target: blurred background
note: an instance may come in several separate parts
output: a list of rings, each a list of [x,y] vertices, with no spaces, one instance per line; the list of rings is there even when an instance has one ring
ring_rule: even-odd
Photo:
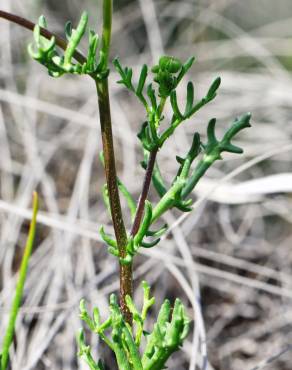
[[[152,285],[157,302],[153,317],[163,299],[180,297],[188,307],[188,313],[195,320],[192,330],[182,350],[169,363],[169,369],[257,370],[262,369],[287,370],[292,368],[292,286],[291,282],[292,266],[292,176],[291,172],[292,132],[292,2],[288,0],[134,0],[115,0],[112,57],[119,56],[123,64],[133,67],[135,81],[142,63],[156,64],[160,55],[168,54],[184,59],[195,54],[196,62],[180,90],[180,100],[184,102],[187,79],[194,81],[197,99],[203,97],[211,82],[219,75],[223,80],[216,99],[182,127],[159,154],[158,160],[166,179],[171,181],[177,170],[175,155],[184,155],[191,142],[192,134],[197,130],[205,138],[206,125],[211,118],[218,117],[217,129],[219,138],[235,117],[248,111],[252,112],[252,127],[238,135],[237,144],[245,149],[243,155],[224,155],[224,161],[216,163],[194,191],[194,211],[183,216],[176,212],[168,212],[164,219],[171,227],[171,232],[156,249],[146,251],[135,260],[135,288],[145,279]],[[27,45],[32,39],[31,33],[1,19],[0,28],[0,280],[0,333],[4,332],[16,277],[29,223],[32,191],[38,189],[41,203],[36,246],[32,257],[11,360],[13,370],[86,369],[85,364],[76,358],[75,334],[82,325],[78,315],[79,300],[84,296],[90,309],[97,305],[105,318],[108,296],[118,288],[116,259],[108,255],[97,231],[102,223],[110,233],[112,228],[102,200],[101,189],[105,181],[102,167],[98,159],[101,143],[94,83],[87,78],[67,76],[56,80],[48,76],[45,69],[27,56]],[[142,185],[141,151],[136,135],[145,116],[138,102],[119,85],[114,70],[110,77],[113,122],[119,175],[137,199]],[[76,26],[82,10],[89,10],[91,27],[100,30],[101,1],[53,0],[0,0],[1,8],[36,22],[40,13],[46,16],[50,30],[62,35],[65,22],[71,19]],[[115,369],[111,356],[95,336],[87,335],[95,356],[105,357],[109,369]],[[136,289],[135,299],[141,302],[141,289]],[[149,197],[155,202],[156,196],[153,191]]]

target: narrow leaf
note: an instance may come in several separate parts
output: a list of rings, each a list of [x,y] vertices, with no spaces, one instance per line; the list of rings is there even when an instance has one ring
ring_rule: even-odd
[[[21,303],[22,296],[27,273],[28,267],[29,262],[32,251],[35,238],[37,218],[38,208],[38,194],[34,191],[33,198],[33,212],[28,235],[24,252],[21,262],[19,274],[15,291],[14,297],[10,311],[8,326],[5,333],[2,345],[1,355],[2,353],[1,362],[1,368],[4,370],[8,369],[7,368],[9,356],[9,349],[12,343],[14,334],[16,320]]]
[[[71,21],[67,21],[69,22],[66,22],[65,27],[65,35],[67,40],[69,41],[71,37],[72,33],[72,25]]]
[[[216,119],[214,118],[209,121],[207,129],[208,145],[216,145],[218,142],[215,135],[215,131]]]
[[[184,117],[183,116],[179,109],[177,101],[177,95],[175,90],[173,90],[170,95],[170,100],[171,104],[174,114],[178,120],[183,120]]]
[[[146,234],[151,222],[152,216],[152,206],[150,202],[146,200],[145,203],[145,207],[144,216],[139,229],[135,237],[134,238],[134,244],[138,246],[140,245],[143,239]]]
[[[188,82],[187,89],[187,101],[185,109],[185,115],[187,115],[191,110],[193,106],[194,98],[194,86],[192,82]]]
[[[213,82],[211,86],[208,91],[207,95],[207,99],[213,99],[215,97],[216,93],[216,92],[218,89],[221,83],[221,78],[219,77],[217,77]]]
[[[138,86],[136,92],[136,93],[138,96],[141,95],[144,87],[148,72],[148,68],[147,65],[144,64],[141,70],[140,76],[139,79]]]

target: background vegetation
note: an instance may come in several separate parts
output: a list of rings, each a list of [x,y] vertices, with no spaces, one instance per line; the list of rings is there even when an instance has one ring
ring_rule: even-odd
[[[190,143],[194,125],[202,135],[210,118],[218,117],[218,131],[235,116],[251,110],[253,128],[242,134],[238,144],[246,150],[243,156],[227,155],[223,165],[218,162],[196,189],[197,202],[193,212],[179,219],[176,212],[168,213],[165,219],[173,228],[159,249],[146,251],[137,262],[135,280],[137,287],[143,278],[154,286],[154,296],[163,298],[181,297],[188,306],[190,316],[195,317],[195,325],[181,353],[169,364],[170,369],[203,369],[207,353],[208,359],[207,369],[225,370],[260,369],[291,370],[291,270],[292,264],[291,243],[292,177],[291,173],[292,49],[292,5],[290,0],[191,0],[187,1],[115,0],[112,57],[119,55],[123,64],[132,66],[137,72],[144,59],[155,64],[160,55],[165,53],[185,58],[193,53],[198,59],[192,71],[197,94],[201,97],[217,74],[223,78],[217,99],[173,138],[160,154],[161,167],[167,168],[170,180],[175,173],[173,152],[184,154]],[[81,324],[78,314],[79,301],[83,296],[92,306],[98,304],[104,315],[108,295],[119,287],[115,273],[117,269],[114,259],[106,253],[97,231],[100,225],[110,222],[100,195],[104,180],[102,167],[98,159],[101,143],[96,108],[94,85],[85,79],[68,77],[53,81],[37,63],[29,59],[26,48],[32,34],[1,20],[0,27],[0,244],[0,332],[4,331],[15,279],[27,233],[31,194],[35,188],[40,194],[40,210],[37,245],[32,257],[15,342],[17,350],[12,357],[12,369],[85,369],[85,365],[76,361],[75,335]],[[141,188],[142,172],[135,134],[143,117],[138,104],[116,81],[119,77],[114,72],[111,78],[114,130],[120,176],[132,192],[138,194]],[[97,1],[2,0],[1,9],[11,11],[35,21],[40,14],[45,14],[52,30],[61,34],[66,20],[77,21],[84,7],[90,11],[90,22],[94,28],[101,15],[97,10]],[[97,353],[105,349],[92,336],[91,344]]]

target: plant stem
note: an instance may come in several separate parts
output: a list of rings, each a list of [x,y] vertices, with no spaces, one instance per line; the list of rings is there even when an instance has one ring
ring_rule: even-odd
[[[141,194],[139,198],[137,209],[134,221],[131,230],[131,235],[134,236],[137,234],[139,228],[141,223],[145,205],[145,201],[147,198],[151,181],[157,153],[159,149],[154,149],[154,150],[150,152],[150,154],[147,166],[145,175],[142,189]]]
[[[127,235],[123,220],[117,183],[117,179],[115,163],[115,159],[112,132],[112,128],[109,95],[107,78],[103,80],[97,81],[94,77],[98,96],[98,102],[100,113],[100,122],[101,126],[103,147],[105,163],[106,177],[108,187],[114,230],[121,258],[126,256]],[[124,265],[120,264],[120,301],[121,309],[125,318],[128,323],[132,323],[132,316],[126,304],[125,299],[126,295],[132,296],[132,264]],[[103,5],[103,16],[102,51],[105,57],[105,69],[108,63],[111,35],[112,11],[112,0],[104,0]],[[0,10],[0,17],[17,24],[29,30],[33,31],[35,24],[23,18],[13,14]],[[41,35],[48,39],[55,37],[56,44],[65,51],[68,42],[44,28],[40,28]],[[78,62],[82,63],[86,62],[86,58],[79,52],[75,51],[73,56]]]
[[[104,0],[103,3],[103,20],[102,41],[102,51],[104,54],[106,67],[107,67],[109,56],[110,47],[111,41],[112,18],[112,0]]]
[[[127,235],[123,219],[118,187],[113,140],[109,93],[108,86],[108,78],[101,80],[96,80],[96,85],[99,109],[104,158],[106,178],[109,195],[110,204],[112,219],[120,257],[126,258]],[[127,322],[131,324],[132,320],[132,316],[126,304],[125,295],[132,297],[133,292],[132,287],[132,264],[126,265],[120,264],[120,302],[121,310]],[[112,0],[104,0],[103,5],[103,16],[102,51],[105,57],[105,68],[107,68],[110,47],[112,15]]]
[[[156,158],[158,152],[158,148],[151,151],[149,157],[147,166],[144,178],[141,194],[138,202],[137,209],[134,221],[131,230],[131,235],[134,236],[136,235],[139,229],[141,223],[145,205],[145,202],[147,198],[150,186]],[[161,98],[161,100],[158,109],[158,115],[157,122],[155,122],[155,125],[158,126],[160,121],[161,116],[166,102],[166,98]]]
[[[96,81],[99,108],[102,139],[104,156],[106,179],[108,188],[111,212],[114,229],[119,251],[120,257],[125,258],[126,256],[127,235],[123,220],[119,194],[117,183],[117,179],[113,141],[111,121],[110,105],[109,100],[108,83],[107,79],[100,81]],[[122,312],[127,322],[131,323],[131,315],[126,304],[125,299],[126,295],[132,296],[132,264],[124,265],[120,264],[120,303]]]
[[[36,192],[34,192],[33,197],[33,213],[25,248],[21,263],[19,275],[15,291],[15,295],[13,301],[10,311],[10,315],[8,325],[3,341],[1,355],[1,369],[6,370],[7,368],[9,356],[9,349],[13,339],[14,334],[14,330],[17,316],[21,302],[28,266],[29,261],[34,243],[36,227],[36,220],[38,208],[38,197]]]

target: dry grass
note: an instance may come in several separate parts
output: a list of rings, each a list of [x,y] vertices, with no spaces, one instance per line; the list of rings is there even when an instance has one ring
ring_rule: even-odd
[[[194,211],[179,218],[177,213],[168,213],[164,219],[171,225],[171,230],[159,248],[144,253],[136,262],[135,284],[146,278],[152,284],[158,303],[166,296],[182,298],[189,308],[189,313],[195,320],[194,329],[180,354],[169,365],[170,369],[256,370],[260,369],[291,370],[291,302],[292,298],[291,279],[292,256],[291,252],[292,222],[291,140],[292,82],[290,74],[292,42],[291,38],[292,6],[290,1],[279,0],[276,7],[272,0],[250,1],[231,0],[167,1],[140,0],[121,7],[115,14],[113,53],[137,70],[144,59],[153,64],[161,54],[168,53],[183,57],[194,54],[199,58],[190,77],[196,84],[197,95],[201,96],[212,79],[220,74],[223,82],[218,98],[183,128],[159,155],[159,161],[168,180],[176,171],[175,152],[183,154],[195,129],[204,134],[207,121],[214,116],[219,118],[218,128],[221,133],[235,115],[250,111],[253,115],[253,127],[238,138],[245,151],[243,156],[229,155],[223,163],[217,163],[197,188]],[[110,222],[104,208],[100,192],[104,179],[98,156],[101,146],[94,85],[82,78],[64,78],[57,80],[48,77],[43,68],[28,59],[25,47],[31,35],[1,20],[0,45],[0,217],[1,237],[0,260],[1,285],[0,300],[1,309],[0,332],[4,330],[15,281],[15,274],[27,229],[31,196],[34,188],[40,192],[42,201],[39,222],[37,247],[32,257],[21,315],[17,325],[16,350],[11,357],[13,370],[46,369],[77,369],[75,335],[81,324],[78,315],[78,302],[84,296],[91,306],[98,305],[105,315],[108,294],[118,289],[116,261],[107,255],[97,231],[101,223],[111,230]],[[111,90],[115,140],[117,145],[119,173],[136,197],[140,192],[143,171],[137,166],[142,157],[135,134],[143,119],[139,105],[116,84],[117,76],[112,73]],[[1,7],[35,20],[40,13],[47,15],[52,28],[60,32],[63,21],[80,13],[80,1],[56,2],[52,1],[2,0]],[[92,9],[91,21],[94,26],[95,3],[88,0],[83,6]],[[93,336],[91,342],[97,357],[102,351]],[[84,363],[79,363],[78,368],[85,369]]]

